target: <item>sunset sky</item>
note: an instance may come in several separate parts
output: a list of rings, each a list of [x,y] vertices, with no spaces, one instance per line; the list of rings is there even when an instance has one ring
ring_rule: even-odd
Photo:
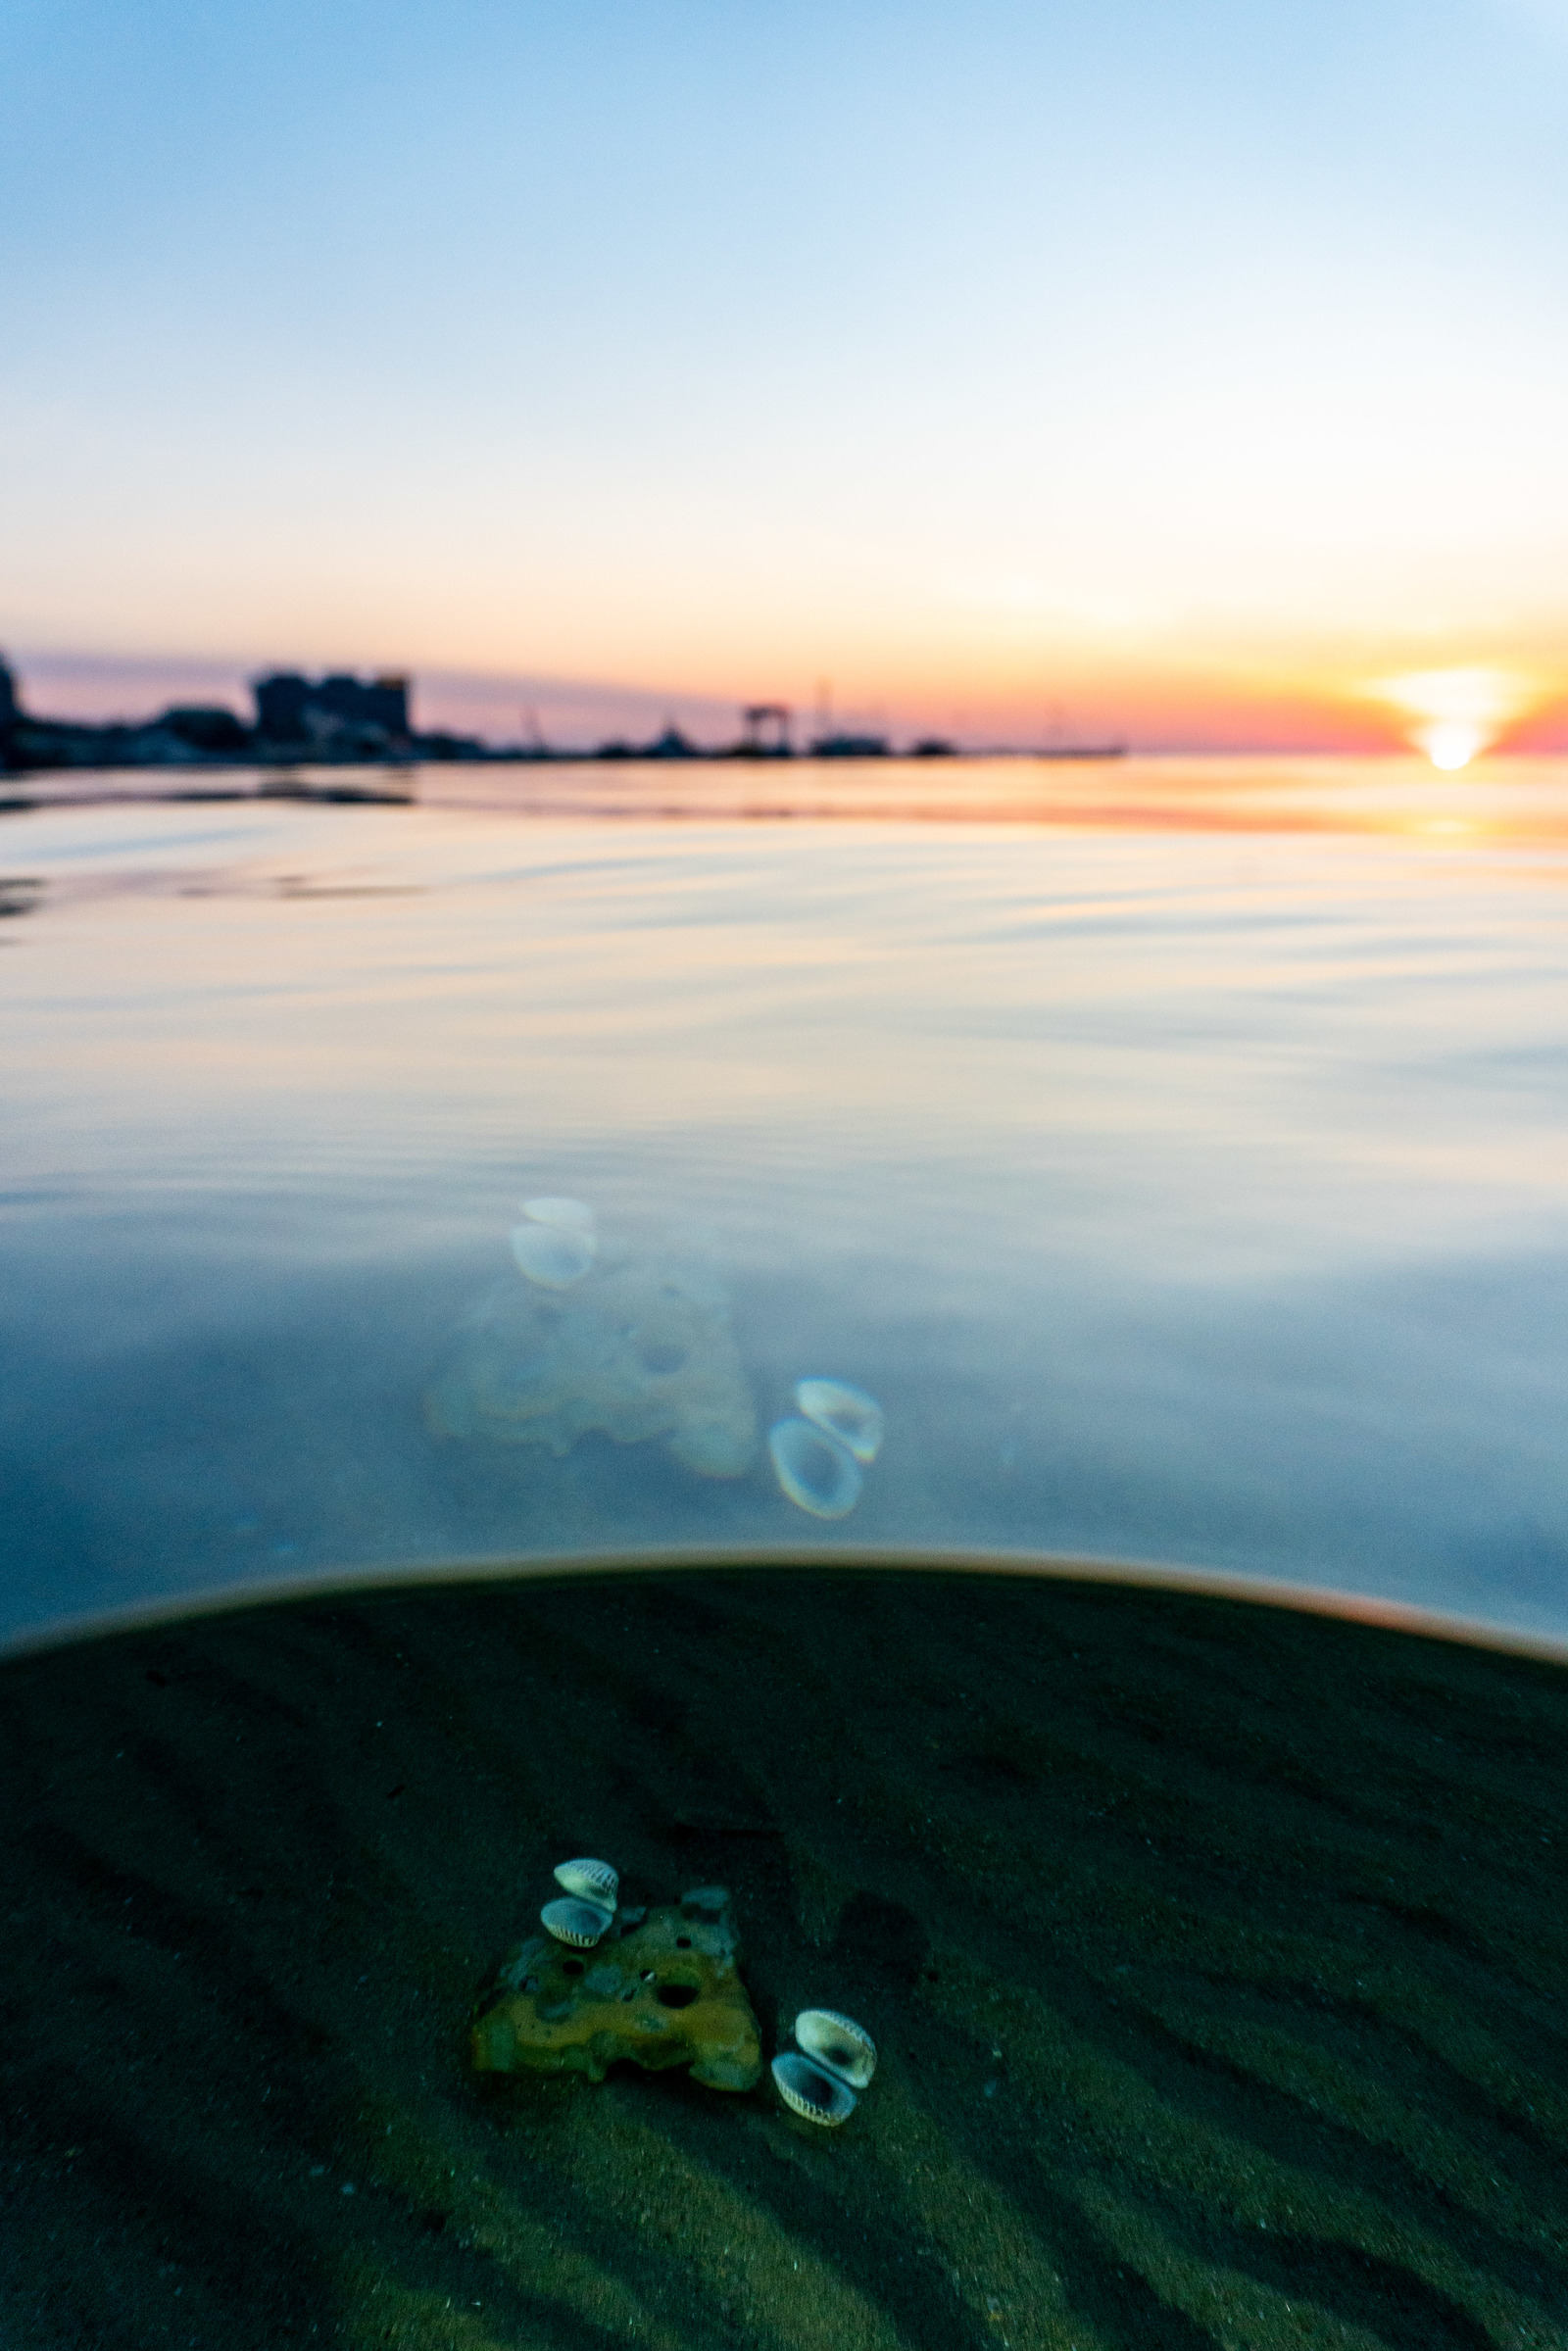
[[[437,1],[16,0],[8,18],[0,170],[0,637],[40,708],[143,709],[168,692],[233,693],[264,662],[408,667],[420,679],[419,714],[513,733],[523,704],[566,737],[668,713],[715,736],[739,700],[784,698],[808,713],[825,679],[839,716],[999,741],[1108,730],[1143,748],[1394,747],[1437,726],[1522,748],[1568,747],[1568,0],[1116,0],[718,4],[718,0]]]

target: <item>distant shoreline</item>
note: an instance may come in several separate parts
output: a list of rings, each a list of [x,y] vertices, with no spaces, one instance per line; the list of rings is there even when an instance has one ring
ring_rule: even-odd
[[[588,748],[550,745],[530,712],[524,714],[528,737],[497,745],[473,734],[416,726],[411,709],[414,680],[390,671],[366,680],[343,671],[313,679],[295,671],[274,671],[252,680],[254,719],[247,723],[227,702],[172,704],[148,719],[100,722],[41,716],[24,709],[14,670],[0,658],[0,773],[83,772],[151,768],[197,772],[254,766],[463,764],[833,760],[1018,756],[998,746],[970,754],[949,737],[923,733],[899,749],[888,734],[834,722],[825,710],[818,714],[816,731],[797,747],[792,706],[774,701],[740,706],[740,736],[718,745],[697,743],[671,719],[646,743],[615,735]],[[1110,759],[1126,756],[1126,743],[1054,740],[1023,755],[1050,759]]]
[[[265,744],[232,754],[189,753],[182,757],[128,756],[121,740],[134,729],[71,729],[72,734],[99,733],[116,739],[97,756],[21,756],[0,766],[0,775],[19,778],[73,774],[125,774],[225,775],[263,768],[281,776],[322,766],[375,767],[395,774],[432,765],[709,765],[835,764],[914,759],[1113,761],[1132,756],[1129,744],[960,748],[954,745],[919,744],[902,751],[885,742],[876,748],[747,751],[743,748],[691,746],[678,752],[610,743],[589,749],[469,745],[421,748],[417,738],[411,748],[374,756]]]

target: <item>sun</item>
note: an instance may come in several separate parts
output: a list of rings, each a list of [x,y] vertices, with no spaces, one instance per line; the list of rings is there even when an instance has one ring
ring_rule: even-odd
[[[1367,698],[1387,703],[1419,722],[1408,729],[1407,741],[1425,753],[1434,767],[1450,772],[1463,768],[1542,696],[1538,681],[1519,672],[1482,665],[1416,672],[1370,682],[1360,690]]]
[[[1441,770],[1455,771],[1465,767],[1488,741],[1487,730],[1474,720],[1437,720],[1414,731],[1413,741],[1426,752],[1433,766]]]

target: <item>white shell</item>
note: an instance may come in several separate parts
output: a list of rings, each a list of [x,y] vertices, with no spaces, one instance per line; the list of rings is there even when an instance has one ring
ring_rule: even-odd
[[[591,1948],[601,1939],[611,1921],[611,1913],[598,1905],[573,1898],[564,1898],[548,1902],[540,1912],[541,1923],[555,1940],[580,1948]]]
[[[855,2090],[862,2090],[872,2079],[878,2058],[875,2045],[863,2029],[840,2013],[812,2008],[797,2015],[793,2033],[798,2045],[812,2063]]]
[[[787,1419],[773,1426],[767,1441],[778,1482],[785,1495],[802,1510],[825,1520],[846,1516],[858,1500],[863,1482],[860,1470],[849,1448],[806,1419]]]
[[[593,1244],[596,1236],[596,1220],[594,1212],[586,1203],[565,1198],[542,1197],[523,1201],[520,1206],[524,1216],[541,1225],[573,1232]]]
[[[566,1893],[612,1914],[616,1907],[618,1891],[618,1875],[612,1865],[596,1859],[583,1858],[562,1863],[554,1871],[555,1880]]]
[[[586,1274],[593,1262],[596,1247],[592,1236],[542,1223],[526,1222],[514,1227],[510,1237],[513,1253],[521,1273],[532,1283],[551,1290],[567,1290]]]
[[[847,1446],[862,1466],[874,1460],[883,1441],[885,1423],[882,1408],[867,1393],[851,1385],[827,1379],[811,1378],[797,1382],[794,1398],[803,1416]]]
[[[787,2105],[806,2120],[827,2127],[841,2126],[855,2110],[857,2099],[851,2088],[804,2056],[788,2051],[773,2059],[771,2070],[778,2091]]]

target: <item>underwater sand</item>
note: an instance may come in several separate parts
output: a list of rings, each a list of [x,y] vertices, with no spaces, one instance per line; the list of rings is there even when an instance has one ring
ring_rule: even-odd
[[[1568,2345],[1567,1672],[1548,1664],[1242,1602],[1073,1582],[757,1572],[461,1587],[277,1605],[108,1638],[0,1666],[4,1750],[0,2342],[11,2347],[368,2345],[868,2351],[885,2347],[1552,2346]],[[828,2133],[785,2114],[770,2089],[721,2097],[671,2074],[476,2082],[464,2057],[468,2003],[491,1962],[531,1926],[557,1859],[586,1851],[618,1863],[630,1900],[718,1880],[733,1887],[768,2051],[803,2004],[840,2006],[873,2033],[882,2065],[849,2126]]]

